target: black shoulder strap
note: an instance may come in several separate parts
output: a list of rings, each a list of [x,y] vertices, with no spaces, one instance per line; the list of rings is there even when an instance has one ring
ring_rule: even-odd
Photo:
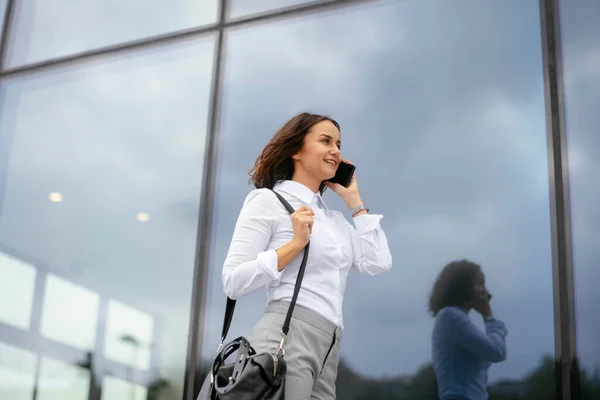
[[[301,286],[306,266],[309,250],[310,243],[308,243],[305,248],[303,257],[296,281],[294,291],[282,330],[283,334],[287,335],[289,331],[292,316]],[[222,345],[228,333],[232,321],[236,303],[236,301],[228,297],[222,331],[221,340]],[[278,192],[272,191],[277,196],[279,200],[290,214],[294,214],[295,210]]]

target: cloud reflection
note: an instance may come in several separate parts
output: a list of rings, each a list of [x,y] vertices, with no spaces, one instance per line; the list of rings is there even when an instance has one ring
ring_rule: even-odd
[[[329,113],[341,123],[344,155],[355,163],[364,199],[375,210],[384,214],[383,226],[387,233],[396,265],[385,277],[367,278],[351,274],[346,294],[343,356],[359,374],[378,377],[410,374],[429,361],[432,318],[426,314],[427,293],[439,269],[451,259],[468,257],[482,264],[494,296],[494,311],[506,321],[510,331],[508,361],[491,369],[491,380],[520,377],[537,366],[542,355],[553,353],[552,287],[545,120],[538,4],[534,1],[383,2],[354,9],[232,31],[228,39],[216,221],[206,346],[208,358],[216,347],[224,303],[220,279],[221,267],[241,203],[248,190],[246,173],[270,136],[288,117],[301,110]],[[264,293],[240,300],[233,334],[246,334],[264,307]],[[343,211],[343,204],[330,193],[325,194],[328,204]],[[512,29],[504,29],[508,20]]]

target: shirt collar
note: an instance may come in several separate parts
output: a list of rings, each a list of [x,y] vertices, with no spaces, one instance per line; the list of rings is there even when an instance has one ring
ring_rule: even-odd
[[[279,182],[274,185],[274,190],[279,190],[287,193],[297,198],[303,202],[307,204],[321,205],[324,209],[329,210],[325,203],[320,193],[313,193],[309,188],[298,182],[290,180],[285,180]]]

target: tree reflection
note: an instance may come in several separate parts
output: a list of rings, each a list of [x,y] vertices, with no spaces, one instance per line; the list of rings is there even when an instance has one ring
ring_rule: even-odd
[[[436,379],[432,364],[428,364],[419,369],[415,375],[384,379],[376,379],[363,377],[352,370],[342,358],[339,365],[337,384],[337,399],[342,400],[438,400]],[[556,400],[555,385],[555,362],[551,356],[543,356],[539,366],[520,380],[500,380],[488,386],[489,400]],[[581,369],[581,400],[600,400],[600,372],[596,370],[593,374]],[[209,364],[205,363],[200,373],[200,377],[204,378],[210,370]]]

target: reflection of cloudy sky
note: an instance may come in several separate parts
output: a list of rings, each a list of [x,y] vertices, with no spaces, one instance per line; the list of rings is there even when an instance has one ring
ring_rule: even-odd
[[[146,50],[135,55],[104,60],[24,79],[16,79],[3,82],[4,100],[0,125],[0,148],[11,148],[10,159],[1,158],[1,174],[6,177],[0,221],[0,239],[3,245],[27,256],[36,267],[41,261],[69,279],[135,309],[151,313],[156,324],[149,333],[157,342],[162,370],[179,385],[185,364],[201,180],[214,40],[209,37],[165,48]],[[59,204],[48,202],[48,192],[61,192],[64,200]],[[145,224],[135,220],[138,212],[148,212],[151,220]],[[71,310],[61,310],[67,315],[77,315]],[[107,327],[116,331],[119,327]]]
[[[593,0],[587,0],[575,3],[563,2],[562,13],[563,57],[564,61],[569,159],[571,170],[571,196],[577,319],[578,347],[584,366],[600,365],[600,347],[597,340],[600,335],[597,306],[600,302],[600,293],[597,286],[600,281],[600,255],[598,242],[600,235],[600,214],[598,205],[600,165],[597,158],[600,153],[600,138],[598,130],[600,123],[600,115],[597,108],[600,103],[600,15],[600,3]]]
[[[484,264],[497,313],[509,326],[509,360],[492,368],[492,377],[519,377],[536,366],[541,355],[554,352],[546,146],[539,17],[536,0],[393,1],[234,31],[228,36],[217,195],[205,344],[206,358],[214,355],[224,308],[220,269],[242,201],[248,191],[246,173],[271,134],[291,115],[305,109],[332,114],[342,125],[343,153],[357,165],[363,196],[375,212],[381,212],[394,257],[394,269],[387,275],[372,277],[351,274],[345,304],[344,357],[361,373],[380,376],[412,373],[430,358],[429,335],[433,320],[426,314],[427,291],[441,266],[452,259],[466,256]],[[6,95],[0,119],[0,156],[10,143],[10,162],[0,159],[0,174],[8,176],[0,218],[0,241],[59,270],[86,286],[114,296],[125,304],[154,312],[162,345],[161,361],[179,380],[184,363],[212,51],[209,39],[190,44],[161,49],[39,76],[2,83]],[[115,23],[109,7],[100,10],[76,5],[47,7],[36,1],[35,16],[19,16],[31,25],[17,29],[16,40],[29,43],[10,52],[11,64],[61,55],[209,21],[215,13],[213,2],[186,1],[169,8],[119,4],[119,17],[134,15],[140,19]],[[573,177],[574,206],[593,205],[595,196],[577,197],[594,177],[591,104],[598,104],[597,52],[590,51],[595,42],[581,39],[599,33],[585,30],[581,23],[573,23],[566,42],[581,43],[567,50],[568,94],[571,98],[570,129],[579,133],[579,146],[572,146],[571,157],[578,160],[581,175]],[[575,239],[584,244],[575,248],[580,299],[597,299],[590,276],[593,272],[594,215],[574,213]],[[262,313],[266,297],[262,291],[240,301],[231,335],[246,334]],[[591,301],[579,301],[580,351],[599,355]],[[47,194],[57,189],[65,196],[62,204],[48,203]],[[151,219],[146,226],[134,220],[136,212],[149,212]],[[325,199],[332,208],[343,209],[343,204],[328,192]],[[571,21],[594,15],[572,11],[564,16]],[[202,16],[191,11],[203,2]]]
[[[264,143],[282,122],[297,111],[308,109],[332,114],[342,125],[343,153],[357,165],[363,196],[373,209],[384,214],[383,226],[388,234],[395,266],[390,274],[373,278],[354,274],[350,279],[345,305],[346,323],[343,352],[353,368],[365,374],[382,375],[408,374],[429,360],[431,319],[426,312],[426,295],[441,265],[455,258],[469,257],[483,264],[495,297],[495,311],[510,326],[509,360],[493,369],[493,377],[518,377],[537,365],[542,354],[553,352],[553,325],[546,144],[538,2],[514,0],[501,2],[459,1],[385,2],[378,6],[360,7],[360,12],[347,12],[235,31],[228,39],[217,214],[210,292],[207,351],[216,346],[224,301],[220,284],[220,268],[243,197],[248,190],[245,175]],[[260,314],[265,302],[263,292],[241,301],[235,332],[245,333]],[[336,208],[344,207],[330,192],[325,199]],[[373,345],[360,345],[366,340]]]
[[[75,2],[68,0],[58,0],[50,2],[39,0],[24,0],[16,2],[16,13],[15,28],[11,36],[12,41],[20,45],[11,47],[7,60],[8,67],[13,67],[50,58],[68,55],[150,36],[168,33],[172,31],[187,29],[215,22],[217,17],[217,0],[180,0],[168,3],[161,0],[130,0],[123,2],[109,1]]]

